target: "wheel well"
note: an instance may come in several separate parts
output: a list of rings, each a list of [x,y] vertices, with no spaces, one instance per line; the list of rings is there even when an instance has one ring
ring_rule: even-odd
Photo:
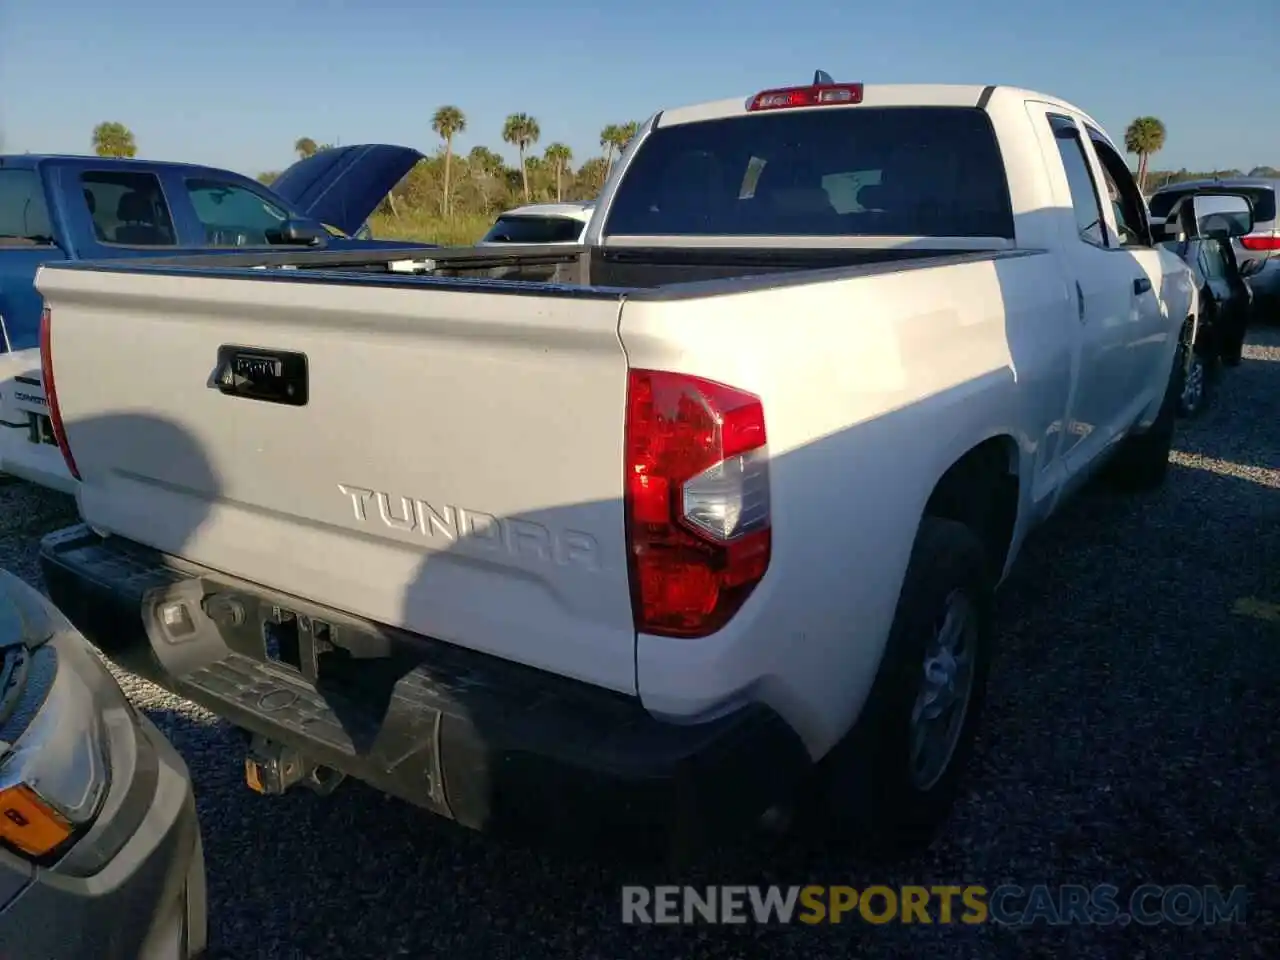
[[[970,450],[949,468],[934,488],[925,508],[926,515],[953,520],[966,524],[980,536],[986,546],[995,576],[999,577],[1007,561],[1017,517],[1019,501],[1019,460],[1017,443],[1011,436],[1003,435],[988,439]]]

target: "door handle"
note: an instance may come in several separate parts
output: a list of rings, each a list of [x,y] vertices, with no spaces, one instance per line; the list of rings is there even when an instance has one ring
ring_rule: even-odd
[[[1078,280],[1075,285],[1078,313],[1078,320],[1083,324],[1086,320],[1086,315],[1084,293]]]
[[[1146,276],[1133,280],[1133,289],[1135,295],[1140,296],[1152,290],[1152,284],[1150,279]]]

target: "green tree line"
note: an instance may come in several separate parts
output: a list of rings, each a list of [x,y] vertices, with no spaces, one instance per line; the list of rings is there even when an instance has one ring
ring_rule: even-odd
[[[559,140],[542,146],[539,120],[525,112],[508,115],[499,133],[503,141],[516,149],[517,162],[511,166],[500,154],[481,144],[462,155],[454,150],[455,138],[469,129],[465,113],[456,106],[448,105],[436,109],[429,125],[440,141],[434,154],[420,161],[387,198],[382,212],[391,217],[438,216],[447,219],[457,216],[490,216],[521,202],[590,200],[597,194],[614,164],[638,130],[638,122],[606,125],[600,133],[601,154],[577,163],[571,148]],[[329,146],[301,136],[292,147],[299,158],[309,157]],[[278,174],[273,171],[259,174],[258,180],[269,185]]]

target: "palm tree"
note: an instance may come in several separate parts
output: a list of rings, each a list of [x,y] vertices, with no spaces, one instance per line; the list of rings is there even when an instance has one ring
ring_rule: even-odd
[[[442,210],[445,217],[449,218],[451,205],[450,186],[451,172],[452,142],[455,135],[466,130],[466,117],[457,106],[446,105],[438,108],[432,118],[432,130],[445,141],[444,187],[442,201]]]
[[[316,154],[319,149],[315,141],[311,138],[303,136],[297,139],[293,146],[294,151],[299,155],[300,159],[306,159]]]
[[[556,199],[559,203],[563,199],[562,182],[563,176],[567,171],[572,159],[572,152],[568,146],[559,142],[549,144],[545,151],[545,158],[552,166],[554,171],[556,188]]]
[[[606,164],[605,179],[611,170],[614,158],[614,153],[621,136],[621,130],[617,124],[609,124],[602,129],[600,135],[600,145],[604,152]]]
[[[607,176],[607,161],[605,157],[594,157],[584,162],[578,172],[577,183],[588,191],[590,196],[594,196],[602,186]]]
[[[623,124],[609,124],[601,131],[600,140],[601,145],[605,152],[606,166],[606,179],[614,163],[638,132],[638,123],[633,121]]]
[[[1138,178],[1140,191],[1145,194],[1149,156],[1161,150],[1166,141],[1166,128],[1161,120],[1153,116],[1141,116],[1132,121],[1126,129],[1124,139],[1126,151],[1138,155]]]
[[[638,122],[632,121],[619,126],[619,154],[625,150],[638,133]]]
[[[502,135],[505,142],[516,146],[519,154],[521,178],[525,201],[528,202],[530,198],[528,174],[525,162],[525,153],[527,148],[538,141],[540,134],[540,129],[536,120],[527,114],[518,113],[508,116],[504,124]]]
[[[96,155],[106,157],[118,157],[131,158],[136,156],[137,149],[134,135],[123,123],[108,121],[97,124],[92,131],[92,144]]]
[[[477,145],[470,150],[467,159],[470,172],[486,175],[495,175],[501,172],[503,161],[500,155],[482,145]]]

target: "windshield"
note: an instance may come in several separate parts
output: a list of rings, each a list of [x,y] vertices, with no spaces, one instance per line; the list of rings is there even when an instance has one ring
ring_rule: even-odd
[[[790,111],[696,122],[658,129],[645,139],[621,181],[604,231],[606,236],[893,236],[1014,238],[1014,225],[1003,161],[990,121],[983,110],[955,107],[851,108]]]
[[[486,243],[576,243],[587,224],[574,218],[545,216],[501,216],[483,239]]]

